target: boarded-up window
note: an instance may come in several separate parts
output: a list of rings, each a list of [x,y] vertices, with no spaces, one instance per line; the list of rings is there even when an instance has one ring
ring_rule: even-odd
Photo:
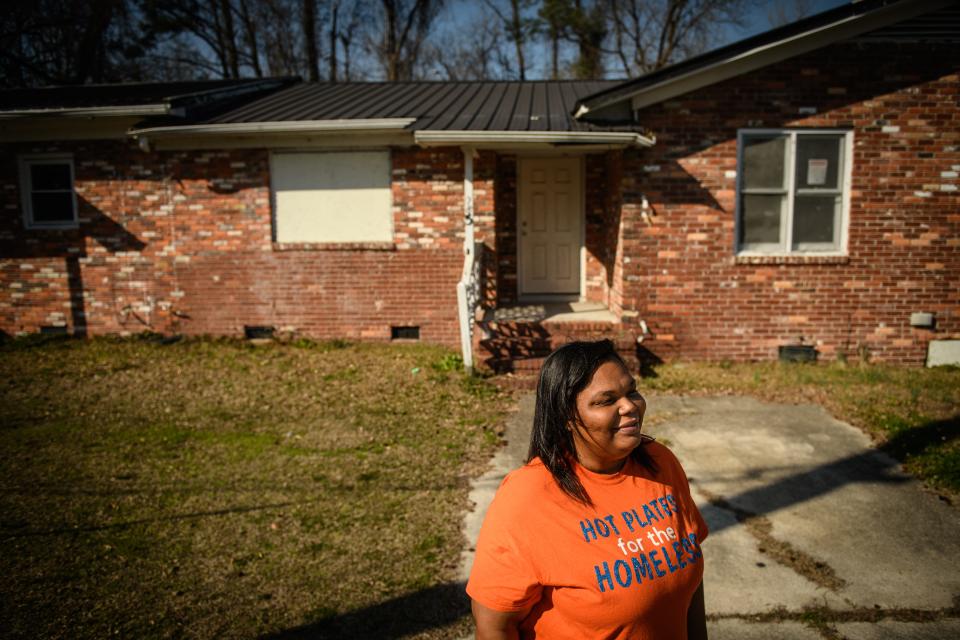
[[[389,151],[358,151],[351,152],[274,153],[271,164],[271,178],[277,241],[285,243],[325,243],[392,242],[390,171]]]

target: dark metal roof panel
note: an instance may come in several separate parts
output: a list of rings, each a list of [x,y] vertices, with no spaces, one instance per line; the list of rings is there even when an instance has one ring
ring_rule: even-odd
[[[521,83],[518,97],[513,110],[510,115],[510,122],[506,130],[524,131],[528,130],[533,96],[533,83]]]
[[[247,79],[243,80],[219,80],[131,83],[95,85],[60,86],[25,89],[12,89],[0,90],[0,111],[53,110],[78,109],[110,107],[131,107],[187,101],[202,94],[237,89],[249,88],[270,83],[273,79]],[[294,79],[275,79],[276,82],[292,82]]]
[[[407,118],[416,119],[408,130],[539,131],[575,131],[604,129],[572,120],[572,109],[577,99],[597,90],[617,85],[619,81],[535,81],[531,82],[487,81],[483,82],[414,82],[300,83],[221,112],[204,120],[193,120],[194,124],[215,124],[318,120]]]
[[[451,83],[451,90],[445,91],[443,96],[438,100],[430,102],[429,107],[423,110],[423,115],[418,117],[418,121],[410,128],[416,130],[439,129],[443,128],[439,124],[445,114],[451,109],[451,105],[455,102],[462,99],[462,95],[469,85],[462,83]],[[402,112],[407,115],[406,111]]]
[[[858,36],[854,41],[859,42],[944,42],[953,43],[960,42],[960,6],[954,5],[930,13],[922,15]]]
[[[560,88],[557,83],[551,83],[546,86],[548,111],[548,125],[550,130],[555,131],[562,131],[568,129],[569,111],[565,105]]]
[[[507,84],[503,91],[502,98],[487,124],[488,130],[507,130],[512,119],[512,115],[516,107],[517,98],[519,91],[520,84],[516,82],[512,82]]]

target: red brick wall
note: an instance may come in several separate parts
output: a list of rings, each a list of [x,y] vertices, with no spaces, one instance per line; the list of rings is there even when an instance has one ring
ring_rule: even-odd
[[[875,360],[922,365],[929,339],[960,335],[960,179],[960,109],[958,103],[960,52],[947,46],[840,44],[640,110],[639,121],[658,135],[656,147],[626,153],[623,183],[624,308],[637,310],[656,336],[643,344],[661,357],[747,360],[776,358],[777,346],[802,337],[827,359],[867,352]],[[736,133],[738,128],[825,127],[852,129],[854,148],[848,251],[845,259],[734,259]],[[936,330],[911,329],[908,318],[913,311],[936,312]],[[655,215],[648,226],[640,217],[640,195],[648,196]]]
[[[272,243],[268,151],[262,150],[143,152],[128,142],[83,142],[57,145],[7,145],[0,149],[0,197],[4,206],[0,224],[0,329],[8,333],[31,332],[45,325],[59,325],[93,334],[150,331],[240,335],[245,325],[270,325],[306,336],[389,339],[391,325],[419,325],[423,340],[458,345],[456,286],[462,267],[462,154],[455,149],[394,150],[394,244],[374,247],[277,245]],[[16,157],[19,152],[69,151],[74,159],[81,228],[69,231],[24,231],[18,191]]]

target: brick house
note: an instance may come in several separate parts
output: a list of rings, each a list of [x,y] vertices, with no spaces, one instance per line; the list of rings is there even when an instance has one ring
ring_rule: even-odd
[[[0,92],[0,329],[9,335],[40,330],[93,334],[149,330],[167,333],[242,335],[259,327],[318,338],[419,339],[461,347],[467,356],[500,370],[533,368],[552,345],[572,337],[611,337],[632,361],[664,359],[776,359],[779,347],[803,342],[827,360],[844,356],[920,365],[930,346],[950,348],[960,336],[960,140],[958,12],[953,3],[867,0],[826,12],[628,82],[305,83],[289,79],[64,88]]]

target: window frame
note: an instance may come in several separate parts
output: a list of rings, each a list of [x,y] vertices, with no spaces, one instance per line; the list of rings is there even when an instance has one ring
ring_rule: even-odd
[[[18,157],[19,182],[24,226],[28,229],[75,229],[79,225],[74,162],[72,154],[66,153],[44,153],[23,155]],[[32,185],[32,176],[31,167],[37,165],[57,165],[65,164],[69,167],[72,216],[71,220],[51,221],[35,221],[34,216],[32,196],[35,191]],[[42,190],[38,192],[55,193],[61,193],[66,190]]]
[[[370,247],[393,246],[396,231],[393,210],[394,205],[393,182],[393,153],[390,147],[377,146],[363,147],[343,147],[336,146],[317,148],[279,148],[270,150],[269,159],[269,170],[270,174],[269,185],[270,192],[269,196],[271,213],[271,234],[273,245],[293,247]],[[387,171],[386,175],[388,200],[386,212],[389,229],[389,240],[339,240],[335,239],[317,240],[281,240],[279,236],[280,228],[280,213],[277,200],[277,179],[276,156],[310,155],[359,154],[358,153],[382,154],[386,156]]]
[[[733,244],[734,254],[739,257],[764,256],[847,256],[847,248],[853,160],[853,131],[848,129],[826,128],[751,128],[737,130],[737,171],[735,220]],[[842,165],[837,175],[841,182],[839,193],[841,199],[839,215],[839,220],[835,220],[835,244],[828,248],[799,245],[794,249],[793,234],[795,201],[797,196],[826,190],[797,189],[796,182],[797,139],[801,136],[842,136],[843,149],[840,155]],[[780,239],[779,243],[767,243],[746,245],[740,241],[743,222],[744,178],[744,152],[746,139],[753,137],[772,137],[786,136],[784,168],[786,176],[784,192],[786,197],[785,210],[781,212]]]

